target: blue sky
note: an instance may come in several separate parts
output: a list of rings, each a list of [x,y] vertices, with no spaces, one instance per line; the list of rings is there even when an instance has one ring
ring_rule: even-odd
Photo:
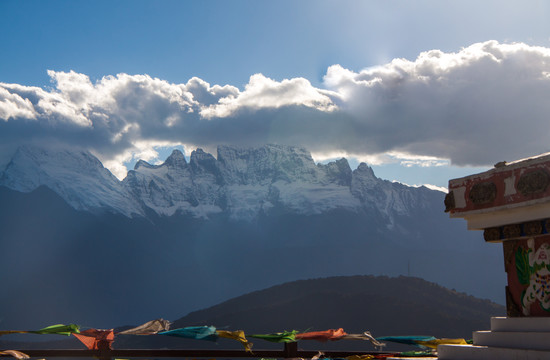
[[[353,165],[366,160],[380,177],[412,184],[446,185],[448,179],[488,169],[492,164],[550,151],[544,140],[547,135],[547,111],[550,35],[550,3],[543,1],[307,1],[22,1],[4,0],[0,2],[0,50],[0,137],[4,161],[16,145],[31,141],[54,142],[81,145],[93,152],[119,177],[123,176],[123,164],[131,166],[140,156],[152,162],[162,160],[173,146],[183,145],[187,153],[199,146],[214,152],[216,143],[256,146],[267,141],[302,146],[311,150],[318,161],[345,155]]]

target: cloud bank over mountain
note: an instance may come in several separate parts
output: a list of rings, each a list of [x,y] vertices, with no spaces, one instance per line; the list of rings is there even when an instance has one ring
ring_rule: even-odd
[[[211,148],[219,144],[234,144],[249,146],[272,143],[304,146],[321,157],[334,153],[358,157],[401,153],[411,158],[449,159],[455,165],[486,165],[502,160],[511,160],[550,150],[546,142],[548,131],[546,126],[550,107],[550,49],[522,44],[502,44],[495,41],[474,44],[455,53],[446,53],[436,50],[421,53],[415,60],[397,59],[383,65],[356,71],[335,64],[327,69],[322,88],[316,88],[305,78],[275,80],[261,74],[253,74],[243,90],[231,85],[212,85],[196,77],[181,85],[145,75],[118,74],[93,81],[85,74],[48,70],[53,86],[47,89],[0,82],[0,140],[3,154],[11,154],[18,144],[30,142],[61,143],[85,148],[93,152],[119,177],[125,174],[124,162],[137,158],[148,160],[156,156],[155,146],[182,145]]]

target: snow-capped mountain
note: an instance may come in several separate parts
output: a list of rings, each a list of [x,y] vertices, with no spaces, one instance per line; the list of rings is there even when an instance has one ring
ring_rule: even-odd
[[[103,167],[102,163],[93,155],[85,151],[62,149],[51,147],[20,146],[0,176],[0,185],[22,192],[30,192],[41,186],[46,186],[58,194],[75,209],[80,210],[96,211],[100,209],[122,214],[129,217],[143,214],[143,210],[136,198],[129,193],[123,185],[110,171]]]
[[[48,149],[26,146],[19,148],[0,177],[0,185],[23,192],[29,192],[43,185],[53,190],[75,209],[95,212],[106,211],[123,214],[128,217],[143,216],[151,211],[161,216],[171,216],[177,213],[197,217],[207,217],[214,214],[223,214],[233,219],[250,220],[276,210],[305,215],[318,214],[337,209],[355,212],[376,210],[385,215],[387,223],[392,226],[394,216],[407,214],[412,209],[422,205],[422,196],[431,190],[414,188],[378,179],[367,165],[363,163],[353,172],[345,158],[326,164],[315,164],[309,152],[300,148],[277,145],[267,145],[259,148],[241,148],[229,146],[218,146],[217,157],[198,149],[192,152],[188,163],[180,151],[175,149],[162,165],[152,165],[140,159],[123,181],[119,181],[104,167],[98,159],[88,152],[52,148]]]
[[[127,189],[132,192],[150,208],[159,214],[171,215],[178,211],[196,216],[205,216],[212,213],[227,213],[230,217],[238,219],[251,219],[261,214],[265,214],[275,207],[282,207],[301,214],[317,213],[336,208],[359,209],[362,205],[350,192],[351,169],[345,159],[328,165],[316,165],[308,152],[302,149],[284,146],[268,145],[257,149],[247,149],[224,146],[218,148],[217,159],[199,149],[191,153],[189,165],[185,160],[183,154],[176,149],[163,165],[153,166],[144,162],[139,162],[123,181]]]

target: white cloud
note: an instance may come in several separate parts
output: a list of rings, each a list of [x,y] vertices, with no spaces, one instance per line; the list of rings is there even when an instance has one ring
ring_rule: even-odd
[[[385,154],[388,158],[400,163],[400,165],[407,167],[411,167],[416,166],[423,167],[446,166],[450,165],[450,161],[447,159],[443,159],[433,156],[427,156],[417,155],[399,152],[391,151]],[[386,163],[391,161],[385,161]]]
[[[547,150],[545,125],[550,111],[550,103],[545,100],[550,94],[550,82],[546,74],[550,69],[550,49],[519,44],[499,44],[496,40],[483,43],[475,44],[456,53],[446,53],[436,50],[421,53],[415,61],[395,59],[389,64],[366,69],[356,73],[337,65],[329,67],[325,80],[326,86],[344,96],[340,108],[357,118],[364,138],[373,152],[397,151],[449,159],[456,164],[487,164],[502,160],[525,156]],[[349,147],[360,147],[359,142]]]
[[[193,144],[210,150],[220,143],[252,146],[267,143],[298,145],[310,149],[318,160],[343,156],[356,158],[373,165],[397,161],[406,166],[435,166],[453,164],[488,165],[503,160],[509,161],[550,150],[547,144],[550,107],[550,49],[519,44],[500,44],[495,40],[472,45],[452,54],[433,49],[422,53],[415,60],[395,59],[389,63],[355,72],[338,65],[330,66],[324,78],[324,89],[316,88],[306,79],[296,78],[277,81],[260,74],[253,75],[242,91],[231,85],[212,85],[196,77],[183,84],[176,84],[146,75],[117,74],[92,82],[87,75],[74,72],[47,71],[52,80],[52,88],[47,89],[0,82],[0,145],[11,148],[21,143],[36,140],[83,146],[98,155],[119,177],[124,171],[123,163],[140,156],[151,159],[158,144]]]
[[[447,187],[443,187],[430,184],[425,184],[421,185],[424,186],[428,188],[429,189],[439,191],[446,193],[449,191]]]
[[[414,187],[418,188],[423,186],[431,190],[439,191],[441,192],[448,193],[448,188],[430,184],[422,184],[420,185],[416,184],[412,185],[397,181],[393,181],[410,187]]]
[[[222,86],[218,85],[210,86],[210,84],[200,78],[194,77],[189,80],[185,86],[186,90],[190,92],[193,96],[193,99],[204,106],[209,106],[217,103],[223,98],[229,99],[234,98],[239,94],[238,88],[228,85]]]
[[[431,184],[408,184],[401,181],[396,180],[392,180],[393,183],[398,183],[409,187],[413,187],[417,188],[421,187],[425,187],[431,190],[439,191],[441,192],[448,193],[448,188]]]
[[[342,158],[353,159],[358,162],[364,162],[369,165],[398,164],[405,167],[431,167],[450,166],[450,160],[438,158],[433,156],[424,156],[392,151],[385,153],[369,155],[339,151],[329,151],[327,152],[312,152],[312,156],[316,162],[325,162],[331,160]]]
[[[10,84],[0,83],[0,119],[7,121],[18,119],[40,119],[51,124],[64,124],[80,126],[90,126],[91,123],[75,104],[65,99],[59,92],[49,92],[40,88],[23,86],[16,84]]]
[[[15,93],[10,93],[7,89],[0,87],[0,120],[8,121],[11,119],[18,118],[35,119],[37,114],[35,112],[31,102],[27,99]],[[0,86],[4,84],[0,84]]]
[[[229,96],[219,99],[218,103],[205,108],[201,111],[201,115],[207,118],[232,116],[245,109],[257,110],[264,108],[278,108],[291,105],[297,105],[309,107],[317,109],[321,111],[331,111],[337,109],[329,96],[330,92],[324,91],[313,87],[309,81],[303,78],[286,79],[280,82],[270,79],[261,74],[256,74],[250,77],[250,81],[246,86],[244,91],[237,94],[233,93]]]

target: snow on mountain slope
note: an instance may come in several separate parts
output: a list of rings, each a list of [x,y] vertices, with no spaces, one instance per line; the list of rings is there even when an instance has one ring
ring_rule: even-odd
[[[226,184],[231,184],[244,185],[255,184],[268,185],[279,180],[289,182],[302,181],[312,183],[317,182],[324,177],[324,173],[317,168],[309,152],[304,149],[300,148],[278,145],[266,145],[262,147],[253,149],[247,148],[241,148],[226,146],[219,146],[217,158],[222,176]]]
[[[212,155],[205,153],[199,149],[191,154],[190,165],[186,161],[184,155],[178,150],[174,150],[163,164],[155,166],[142,161],[138,162],[133,170],[129,172],[123,183],[124,187],[130,192],[143,201],[146,206],[152,209],[159,215],[170,216],[177,212],[188,213],[201,217],[220,212],[221,208],[217,204],[219,189],[216,173],[215,160]]]
[[[10,162],[0,177],[0,185],[23,192],[29,192],[43,185],[53,190],[75,209],[80,210],[100,211],[105,210],[123,214],[129,217],[135,215],[143,215],[143,211],[137,200],[126,191],[118,179],[112,175],[110,171],[104,168],[100,161],[90,153],[83,151],[74,151],[62,149],[27,146],[23,146],[18,149]]]
[[[221,174],[227,190],[226,194],[227,200],[231,207],[233,217],[239,218],[256,216],[260,212],[268,212],[272,207],[279,206],[301,214],[309,214],[320,213],[337,208],[358,209],[361,205],[351,194],[345,180],[351,172],[349,165],[345,159],[339,160],[337,165],[316,165],[309,152],[301,148],[276,145],[267,145],[260,148],[251,149],[222,146],[218,147],[218,160]]]
[[[193,151],[188,165],[181,151],[175,150],[164,164],[155,166],[142,161],[138,162],[123,182],[127,189],[144,202],[145,205],[160,214],[169,216],[179,211],[199,217],[226,211],[232,219],[251,219],[262,213],[267,213],[276,206],[281,206],[300,213],[319,213],[333,208],[344,207],[352,209],[360,207],[360,203],[350,194],[351,170],[345,159],[328,165],[316,165],[307,150],[285,146],[267,145],[260,148],[252,149],[223,146],[218,147],[218,160],[200,149]]]
[[[218,146],[217,158],[199,149],[192,152],[188,163],[180,151],[175,149],[162,165],[152,165],[140,160],[121,183],[89,152],[47,149],[25,146],[18,150],[0,178],[0,185],[23,192],[29,192],[41,185],[49,187],[61,196],[73,207],[80,210],[91,210],[106,209],[129,216],[145,216],[148,208],[161,216],[171,216],[177,213],[198,217],[207,217],[213,214],[224,214],[233,219],[251,220],[262,214],[269,214],[273,209],[306,215],[323,213],[331,210],[342,209],[353,212],[376,210],[386,217],[391,227],[395,215],[405,215],[422,205],[423,192],[432,190],[414,188],[378,179],[367,165],[363,163],[353,172],[345,158],[326,164],[316,164],[307,150],[299,148],[279,145],[268,145],[257,148],[242,148],[231,146]]]
[[[422,194],[427,191],[434,191],[423,187],[418,188],[407,186],[402,184],[380,179],[376,177],[372,169],[362,162],[355,171],[353,171],[350,189],[351,193],[362,202],[365,207],[375,206],[383,213],[393,212],[399,215],[405,215],[411,212],[414,208],[425,207],[429,202],[422,201]]]

